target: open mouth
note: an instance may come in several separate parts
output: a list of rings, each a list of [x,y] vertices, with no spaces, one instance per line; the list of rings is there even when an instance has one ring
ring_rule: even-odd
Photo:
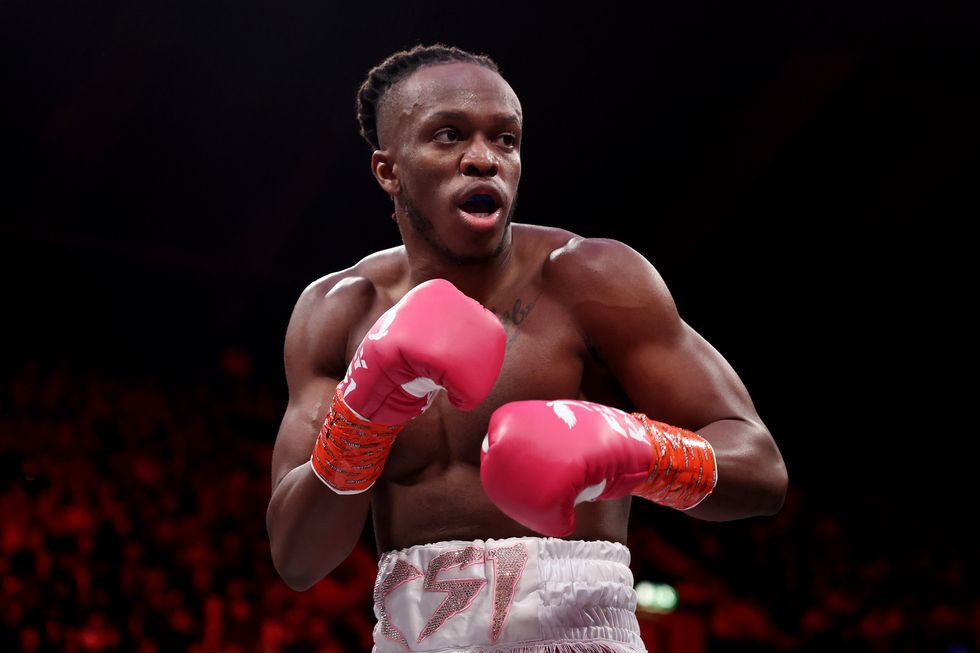
[[[489,195],[485,194],[475,194],[458,206],[461,210],[475,217],[485,218],[491,216],[499,207],[495,199]]]

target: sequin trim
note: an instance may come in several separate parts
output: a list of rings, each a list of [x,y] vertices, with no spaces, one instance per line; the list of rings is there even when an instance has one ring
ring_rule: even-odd
[[[491,595],[478,589],[471,603],[449,617],[426,638],[413,641],[416,631],[403,630],[411,650],[444,653],[640,653],[644,651],[636,620],[632,575],[629,571],[629,552],[623,545],[607,542],[561,540],[553,538],[509,538],[502,540],[457,541],[423,544],[384,554],[379,563],[379,578],[383,581],[395,568],[396,559],[426,570],[430,582],[428,587],[416,577],[393,600],[390,594],[376,593],[376,597],[389,596],[392,613],[402,628],[424,628],[426,619],[444,598],[428,594],[437,583],[487,579]],[[388,615],[385,602],[374,608],[380,623],[375,628],[375,652],[392,653],[406,650],[405,642],[385,637],[380,622],[383,612]],[[591,598],[589,605],[576,607],[560,594],[564,586],[577,593],[586,591]],[[513,572],[514,584],[497,578],[508,571]],[[459,570],[467,560],[477,566],[482,558],[484,566]],[[494,622],[499,623],[499,638],[490,639]],[[532,586],[521,590],[530,581]]]
[[[401,585],[415,579],[423,576],[421,570],[403,560],[395,559],[390,572],[386,573],[383,568],[391,563],[391,557],[382,566],[382,573],[379,573],[375,586],[374,593],[375,610],[379,620],[378,626],[383,636],[390,640],[403,645],[407,651],[411,649],[404,635],[392,623],[385,602],[388,595]]]
[[[494,549],[487,552],[486,558],[493,561],[494,569],[494,595],[490,631],[490,640],[495,643],[499,638],[513,602],[516,587],[522,575],[529,557],[527,546],[523,543],[518,543],[512,546]]]
[[[479,593],[487,583],[486,578],[473,578],[436,581],[439,571],[454,567],[463,567],[484,562],[484,551],[474,546],[465,548],[446,552],[434,558],[429,564],[426,570],[424,585],[424,590],[446,592],[447,596],[435,611],[421,631],[417,641],[421,642],[442,627],[449,618],[467,609]]]

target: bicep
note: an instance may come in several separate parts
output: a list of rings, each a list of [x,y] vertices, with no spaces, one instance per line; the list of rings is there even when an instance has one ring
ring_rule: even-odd
[[[654,419],[693,430],[724,419],[759,420],[746,388],[728,361],[696,331],[677,317],[677,322],[670,337],[657,337],[656,330],[613,344],[607,352],[609,365],[636,409]]]
[[[291,471],[309,460],[321,425],[325,417],[336,386],[340,381],[336,378],[321,376],[311,376],[301,385],[291,389],[289,402],[279,429],[272,455],[272,485],[273,491],[283,477]]]
[[[586,296],[594,298],[580,304],[579,313],[589,341],[597,350],[636,409],[655,419],[693,430],[723,419],[757,420],[758,416],[745,387],[731,366],[719,352],[681,318],[665,282],[650,262],[633,249],[614,241],[593,241],[579,247],[587,256],[583,256],[578,287],[587,289]]]
[[[294,310],[287,331],[284,350],[284,364],[289,394],[289,401],[280,426],[272,455],[272,482],[273,490],[290,471],[308,461],[337,385],[345,372],[347,341],[351,321],[361,314],[373,291],[373,286],[364,279],[348,277],[312,285],[303,293]]]

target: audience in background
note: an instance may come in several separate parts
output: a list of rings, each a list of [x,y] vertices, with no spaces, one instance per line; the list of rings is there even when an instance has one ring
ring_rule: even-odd
[[[28,363],[5,378],[0,404],[0,651],[46,652],[342,653],[371,650],[372,595],[376,556],[369,539],[333,574],[305,593],[292,592],[273,571],[262,516],[269,497],[269,460],[284,392],[275,379],[257,379],[246,351],[230,349],[221,356],[220,374],[205,380],[115,374],[81,366]],[[980,650],[980,612],[974,543],[938,542],[900,522],[900,506],[880,505],[868,513],[794,487],[783,511],[774,518],[724,524],[704,523],[655,506],[635,508],[631,541],[634,576],[676,586],[681,601],[674,615],[643,616],[652,653],[700,650],[721,651],[939,651],[951,653]],[[865,543],[882,541],[881,532],[893,532],[891,550],[876,550]],[[667,635],[679,623],[686,648]]]

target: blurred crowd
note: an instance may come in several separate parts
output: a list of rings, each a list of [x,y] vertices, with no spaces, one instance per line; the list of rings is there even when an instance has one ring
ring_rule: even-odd
[[[307,592],[295,593],[280,580],[272,566],[264,520],[270,489],[270,457],[284,401],[280,378],[260,379],[246,351],[225,350],[214,375],[197,379],[109,371],[83,365],[28,362],[6,373],[0,404],[0,651],[49,652],[337,653],[370,650],[373,619],[371,600],[376,561],[369,534],[342,567]],[[842,510],[834,496],[817,500],[795,487],[778,517],[725,524],[706,524],[652,505],[634,508],[630,543],[635,577],[674,585],[679,594],[679,608],[671,614],[641,613],[641,622],[651,651],[900,651],[958,653],[980,650],[980,614],[973,542],[934,542],[902,523],[899,507],[879,504],[874,511]]]

